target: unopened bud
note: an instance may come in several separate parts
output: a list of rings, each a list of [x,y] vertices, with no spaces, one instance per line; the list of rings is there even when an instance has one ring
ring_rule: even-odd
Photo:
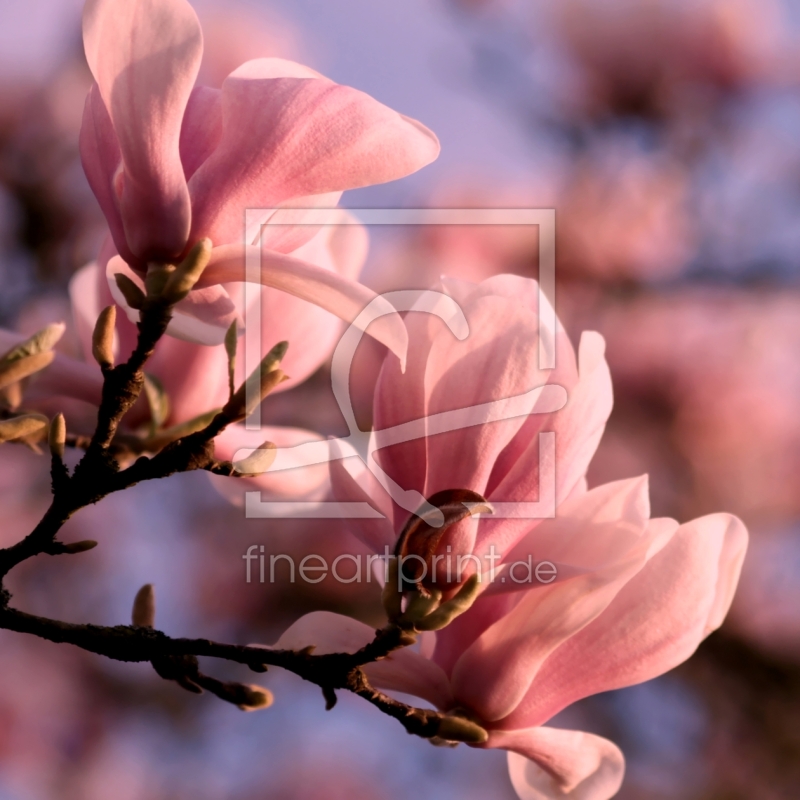
[[[457,716],[443,716],[440,720],[439,726],[437,732],[438,737],[447,741],[463,742],[469,744],[480,744],[485,743],[488,739],[488,734],[486,730],[479,725],[465,718]]]
[[[98,542],[91,540],[84,540],[77,542],[63,545],[62,553],[67,554],[78,554],[89,551],[98,546]]]
[[[53,419],[50,424],[49,435],[49,445],[52,456],[63,461],[65,451],[66,437],[67,432],[65,419],[62,413],[58,413]]]
[[[451,621],[466,611],[473,605],[480,592],[480,575],[474,573],[464,584],[454,597],[441,605],[438,609],[422,619],[414,623],[416,629],[422,631],[434,631],[439,630],[449,625]]]
[[[133,603],[132,614],[132,625],[140,627],[153,628],[155,624],[155,596],[153,584],[146,584],[138,591]]]
[[[62,337],[66,327],[65,323],[51,323],[22,342],[16,345],[3,355],[0,361],[4,362],[16,360],[51,350]]]
[[[267,441],[261,445],[249,456],[243,459],[233,462],[233,468],[240,476],[247,477],[254,477],[262,474],[266,472],[275,460],[277,453],[277,448],[274,443]]]
[[[16,383],[40,371],[51,364],[55,357],[55,353],[51,351],[44,351],[22,357],[17,359],[0,362],[0,389]]]
[[[244,700],[237,706],[242,710],[248,712],[270,707],[274,700],[273,694],[268,690],[262,687],[255,685],[242,685]]]
[[[116,306],[112,305],[103,309],[98,318],[95,325],[92,338],[92,353],[94,358],[103,370],[112,367],[114,362],[113,352],[116,318]]]
[[[204,238],[194,245],[187,256],[169,276],[161,294],[162,299],[171,304],[175,304],[186,297],[198,281],[209,262],[213,246],[210,239]]]
[[[115,273],[114,276],[115,281],[126,302],[130,308],[137,310],[141,310],[145,302],[145,294],[129,277],[122,273]]]
[[[233,421],[239,421],[247,418],[273,389],[289,378],[278,367],[285,354],[288,347],[288,342],[281,342],[274,347],[262,361],[258,368],[249,376],[247,380],[233,395],[223,409],[223,413]]]
[[[18,416],[7,420],[0,421],[0,443],[26,438],[33,435],[44,432],[49,423],[46,417],[36,414]]]

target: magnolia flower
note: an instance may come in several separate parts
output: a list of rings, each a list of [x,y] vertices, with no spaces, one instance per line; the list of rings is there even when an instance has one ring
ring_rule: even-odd
[[[402,489],[426,498],[447,489],[470,489],[492,502],[537,501],[541,469],[546,483],[554,473],[552,492],[556,505],[584,487],[584,475],[601,436],[613,402],[602,337],[593,333],[583,334],[577,359],[569,339],[557,318],[554,331],[547,330],[546,320],[556,318],[548,304],[539,316],[540,293],[536,281],[512,275],[498,275],[477,285],[446,279],[443,289],[457,302],[470,333],[462,342],[432,314],[412,312],[405,318],[409,334],[409,359],[405,376],[395,359],[385,358],[376,386],[373,406],[375,425],[374,444],[377,463]],[[331,480],[337,500],[369,503],[386,515],[382,520],[352,520],[354,531],[377,552],[393,546],[409,515],[409,509],[395,502],[370,472],[359,469],[359,459],[351,458],[331,462]],[[454,554],[507,552],[538,520],[519,518],[468,518],[450,528],[442,544]],[[474,408],[470,428],[432,434],[433,416],[466,408]],[[387,446],[392,428],[420,419],[412,440]],[[546,343],[555,355],[555,369],[539,368],[539,338],[543,328]],[[550,452],[541,432],[555,432],[554,448]],[[506,418],[482,424],[496,411],[485,406],[491,403]],[[514,408],[502,404],[515,397]]]
[[[472,573],[480,573],[479,594],[470,608],[437,633],[425,632],[419,651],[405,649],[365,669],[377,686],[422,697],[443,711],[465,714],[489,732],[483,747],[508,749],[512,780],[522,800],[569,797],[584,800],[606,800],[618,791],[624,772],[624,757],[614,744],[594,735],[542,726],[566,706],[589,695],[642,682],[668,671],[691,655],[702,639],[721,624],[733,597],[748,539],[743,523],[728,514],[715,514],[681,525],[672,519],[651,519],[646,478],[619,481],[587,491],[585,473],[611,408],[611,388],[600,336],[584,333],[576,365],[572,348],[561,326],[541,332],[556,350],[556,369],[537,368],[539,337],[538,292],[535,281],[500,275],[476,286],[446,282],[445,287],[459,303],[471,332],[461,343],[431,315],[409,314],[410,359],[405,375],[387,358],[375,390],[376,447],[391,440],[391,428],[424,417],[416,439],[376,451],[381,467],[403,490],[416,489],[427,498],[445,489],[472,490],[495,504],[536,501],[549,474],[554,476],[555,516],[530,520],[525,514],[471,517],[445,528],[436,546],[439,557],[479,555],[477,567],[449,575],[427,573],[423,586],[451,597]],[[392,547],[409,516],[395,490],[392,497],[367,470],[357,471],[351,458],[330,464],[335,498],[369,503],[386,517],[377,521],[352,520],[354,530],[376,553]],[[373,630],[345,617],[319,612],[302,618],[280,638],[279,647],[317,646],[316,652],[354,651],[373,638]],[[554,393],[560,384],[568,402],[554,411],[542,388],[524,415],[434,434],[437,413],[525,395],[541,385]],[[542,458],[540,433],[555,433],[555,446]],[[500,562],[485,562],[491,550]],[[436,563],[423,551],[428,568]]]
[[[515,561],[529,554],[559,562],[559,579],[551,583],[491,583],[468,611],[439,633],[425,633],[419,650],[405,649],[363,669],[377,688],[418,696],[445,712],[459,711],[479,723],[490,735],[482,747],[507,749],[511,779],[521,800],[608,800],[619,790],[624,774],[624,756],[612,742],[593,734],[544,726],[557,712],[583,697],[639,683],[663,674],[689,657],[704,638],[721,624],[733,597],[747,542],[747,532],[738,518],[718,513],[681,525],[670,519],[650,519],[645,479],[608,484],[567,502],[553,519],[542,522],[512,552]],[[365,624],[328,612],[315,612],[300,619],[277,642],[275,647],[300,649],[314,644],[316,653],[353,652],[373,640],[374,630]]]
[[[87,98],[81,135],[81,154],[86,175],[108,221],[115,248],[101,258],[100,267],[113,274],[126,268],[142,275],[151,262],[176,262],[198,241],[207,236],[216,245],[210,263],[195,290],[178,306],[172,334],[208,344],[219,343],[237,313],[225,285],[245,280],[244,244],[257,243],[264,222],[259,282],[305,299],[350,322],[375,295],[337,272],[309,262],[300,248],[316,235],[319,225],[303,224],[309,210],[335,206],[343,190],[389,181],[416,171],[437,157],[439,146],[435,136],[422,125],[391,110],[359,91],[335,84],[307,67],[279,59],[258,59],[244,64],[228,76],[220,89],[194,85],[203,54],[202,34],[196,15],[186,0],[87,0],[82,27],[87,60],[96,82]],[[399,318],[385,320],[374,335],[403,357],[406,335]],[[273,209],[245,232],[245,209]]]

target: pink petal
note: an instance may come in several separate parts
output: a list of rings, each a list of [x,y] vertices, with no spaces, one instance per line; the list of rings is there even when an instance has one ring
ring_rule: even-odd
[[[559,377],[554,380],[559,384],[564,377],[568,392],[567,406],[553,414],[530,420],[499,459],[492,476],[493,487],[488,496],[494,501],[517,502],[538,498],[540,486],[538,432],[533,426],[541,423],[541,429],[555,432],[556,462],[547,467],[555,472],[556,506],[560,505],[583,478],[599,442],[612,406],[612,391],[609,370],[604,357],[605,344],[600,334],[585,332],[581,338],[579,349],[579,378],[576,386],[568,375],[573,368],[564,362],[571,360],[569,353],[559,351],[557,360]],[[510,519],[500,520],[486,519],[481,527],[477,547],[485,548],[492,544],[504,554],[530,526],[531,521]],[[499,481],[495,483],[509,461],[513,462]]]
[[[425,392],[425,371],[430,348],[434,338],[440,332],[455,338],[440,319],[429,313],[411,311],[404,319],[409,339],[408,361],[405,371],[395,359],[385,359],[380,370],[374,394],[374,412],[375,444],[379,449],[376,453],[377,460],[386,473],[405,490],[424,491],[427,471],[425,438],[418,436],[402,443],[386,447],[383,430],[420,419],[423,432],[426,403]],[[398,533],[408,515],[408,510],[398,508],[395,522]]]
[[[180,156],[187,182],[197,170],[210,156],[219,144],[222,136],[221,90],[203,86],[197,86],[191,92],[182,121],[179,143]]]
[[[122,156],[123,174],[117,193],[127,242],[134,254],[142,259],[175,257],[185,248],[191,224],[191,207],[189,193],[180,159],[179,141],[183,115],[202,59],[202,35],[196,15],[187,0],[86,0],[83,18],[84,42],[87,60],[113,124]]]
[[[747,546],[747,530],[737,518],[724,514],[716,514],[697,519],[679,527],[672,521],[653,520],[661,529],[672,523],[667,544],[651,554],[648,563],[620,592],[601,615],[554,652],[539,671],[526,698],[503,725],[517,727],[545,720],[576,700],[589,695],[642,682],[662,674],[686,660],[710,631],[719,626],[731,602]]]
[[[511,399],[547,384],[547,378],[537,367],[538,320],[526,307],[502,297],[478,295],[463,309],[470,326],[470,334],[464,342],[459,342],[448,332],[438,334],[431,347],[425,372],[426,416]],[[527,417],[519,416],[487,423],[485,412],[476,411],[474,426],[426,437],[427,467],[425,497],[445,489],[464,488],[481,493],[485,492],[496,459],[525,423]],[[447,542],[455,552],[472,552],[478,521],[470,517],[448,531]],[[529,412],[534,410],[535,403],[532,398],[526,406]]]
[[[118,140],[111,119],[100,95],[98,85],[94,83],[87,96],[80,133],[80,152],[82,164],[90,186],[101,207],[109,226],[117,250],[129,264],[139,265],[139,261],[130,250],[125,235],[124,225],[119,207],[119,200],[114,188],[114,180],[121,163],[121,155]]]
[[[285,391],[302,382],[318,369],[330,356],[341,336],[344,328],[342,321],[318,306],[275,289],[267,288],[260,292],[261,310],[261,331],[262,343],[267,348],[280,341],[288,341],[290,346],[281,367],[291,379],[279,386],[277,391]],[[355,224],[324,227],[307,243],[292,253],[292,257],[312,264],[353,280],[360,271],[366,257],[366,232],[363,226]],[[343,210],[336,210],[337,218],[347,216]]]
[[[552,560],[592,567],[567,580],[550,584],[534,583],[514,608],[481,634],[466,650],[454,667],[452,678],[454,693],[459,701],[476,710],[484,720],[495,721],[509,715],[525,696],[540,667],[553,651],[603,612],[619,591],[644,565],[653,535],[647,534],[641,508],[646,508],[646,481],[621,481],[598,498],[593,491],[584,496],[570,513],[550,522],[557,527],[547,545],[534,553],[535,561]],[[582,504],[590,514],[579,513]],[[539,533],[544,526],[540,524],[533,533]],[[582,564],[580,558],[586,558],[589,564]],[[608,520],[617,513],[616,521]]]
[[[365,667],[365,672],[375,687],[388,691],[394,691],[422,698],[439,708],[448,708],[452,701],[446,677],[440,668],[414,650],[404,647],[382,661],[371,663]],[[325,611],[318,611],[304,616],[292,625],[275,644],[274,648],[299,650],[314,644],[316,655],[340,652],[353,653],[373,640],[375,633],[374,629],[351,618]]]
[[[235,70],[223,83],[223,135],[219,146],[189,182],[194,204],[192,239],[208,236],[219,244],[240,241],[242,216],[246,208],[270,208],[292,198],[345,190],[393,180],[416,171],[436,158],[439,146],[435,136],[422,125],[400,115],[357,90],[338,85],[297,65],[272,59],[256,59]]]
[[[349,455],[337,442],[332,442],[332,453],[334,457],[329,464],[332,495],[338,502],[359,503],[366,503],[383,515],[384,519],[368,519],[362,518],[348,520],[348,529],[368,546],[373,553],[383,554],[386,547],[393,553],[397,535],[392,524],[392,501],[387,493],[357,455]]]
[[[625,767],[623,754],[611,741],[589,733],[552,728],[537,727],[522,730],[492,731],[486,747],[508,749],[509,776],[520,800],[609,800],[617,793],[622,784]]]
[[[375,293],[360,284],[345,278],[334,272],[290,256],[262,250],[261,257],[260,281],[262,285],[278,289],[317,305],[349,323],[353,322],[365,307],[378,297]],[[222,283],[244,282],[246,277],[244,247],[240,245],[227,245],[213,249],[210,263],[198,284],[197,288]],[[397,313],[393,313],[371,324],[367,333],[388,347],[404,363],[407,349],[407,333],[402,320]],[[381,305],[390,308],[388,302],[377,300]]]
[[[293,254],[299,248],[318,235],[324,224],[338,225],[345,211],[337,207],[343,193],[339,191],[330,193],[291,198],[273,207],[263,208],[257,214],[255,209],[248,209],[247,226],[244,234],[246,243],[255,244],[260,240],[262,248],[281,253]],[[242,236],[237,236],[236,241],[240,241]]]

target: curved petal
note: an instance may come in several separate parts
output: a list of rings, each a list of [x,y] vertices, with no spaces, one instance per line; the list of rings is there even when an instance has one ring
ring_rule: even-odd
[[[275,206],[290,198],[334,192],[390,181],[412,173],[434,160],[440,148],[435,136],[421,124],[403,117],[365,94],[315,75],[299,67],[286,78],[288,62],[257,58],[236,70],[223,83],[223,135],[219,146],[189,182],[194,206],[192,239],[208,236],[221,244],[240,240],[243,209]]]
[[[363,668],[370,680],[376,688],[408,694],[425,699],[438,708],[447,708],[453,703],[446,677],[440,668],[414,650],[402,648],[381,661],[368,664]],[[329,612],[319,611],[304,616],[287,629],[275,644],[274,648],[297,650],[313,645],[317,655],[340,652],[353,653],[371,642],[376,634],[374,629],[351,618]]]
[[[207,160],[217,147],[222,137],[222,110],[220,90],[204,86],[196,86],[191,93],[183,117],[179,141],[179,152],[187,182],[201,165]]]
[[[353,322],[363,309],[373,301],[382,302],[390,308],[387,301],[381,301],[376,294],[359,283],[345,278],[335,272],[293,257],[262,249],[259,278],[262,285],[281,290],[320,307],[349,323]],[[227,245],[213,249],[210,262],[197,284],[198,288],[221,283],[245,282],[246,278],[245,259],[245,248],[240,245]],[[389,348],[404,365],[407,348],[407,332],[400,315],[395,312],[375,321],[366,332]]]
[[[360,539],[375,553],[382,554],[387,546],[392,553],[397,536],[392,525],[392,502],[388,494],[356,453],[347,451],[335,439],[331,444],[332,456],[329,467],[332,494],[336,501],[354,503],[366,503],[383,515],[384,519],[373,519],[357,518],[348,521],[348,529]]]
[[[642,511],[648,510],[646,481],[619,481],[608,496],[595,490],[579,500],[576,512],[548,522],[554,525],[553,535],[548,543],[533,554],[536,559],[581,564],[582,551],[588,551],[585,557],[591,569],[578,571],[575,577],[551,583],[534,582],[513,609],[483,632],[469,647],[454,666],[452,677],[454,693],[459,701],[474,709],[484,720],[495,721],[508,716],[525,696],[540,667],[552,652],[602,613],[622,588],[644,565],[657,531],[646,528],[646,518]],[[545,525],[539,525],[533,533],[541,532]],[[577,513],[582,506],[589,514]]]
[[[617,746],[603,738],[589,733],[552,728],[539,727],[521,730],[491,731],[486,747],[508,749],[509,776],[520,800],[609,800],[617,793],[622,784],[625,769],[624,756]]]
[[[715,514],[692,521],[673,530],[666,545],[651,554],[648,563],[619,593],[600,616],[556,650],[542,666],[524,700],[503,725],[518,727],[544,721],[563,708],[582,697],[643,682],[670,670],[688,658],[707,634],[720,624],[731,602],[746,550],[748,532],[738,519],[726,514]]]
[[[499,459],[492,476],[493,483],[502,471],[502,462],[510,460],[508,451],[515,450],[513,462],[489,494],[490,499],[508,502],[525,501],[538,496],[540,484],[538,430],[533,430],[532,425],[541,424],[541,429],[555,432],[555,463],[544,468],[554,470],[556,506],[560,505],[576,488],[584,476],[602,435],[613,404],[610,372],[604,357],[605,342],[598,333],[584,332],[579,345],[577,385],[572,383],[571,373],[574,367],[565,365],[572,355],[558,350],[559,376],[550,379],[560,383],[563,378],[568,390],[567,404],[560,410],[540,420],[529,420],[519,434]],[[493,520],[489,517],[481,527],[477,547],[485,548],[492,544],[500,551],[505,553],[530,524],[529,520]]]
[[[79,145],[82,165],[88,181],[106,219],[117,250],[128,263],[139,266],[140,262],[131,252],[127,242],[118,199],[114,189],[114,180],[121,163],[121,154],[118,141],[111,119],[100,95],[98,85],[94,83],[87,96],[80,130]]]
[[[179,140],[183,116],[202,58],[202,34],[197,16],[186,0],[86,0],[83,17],[83,32],[86,57],[115,130],[121,153],[123,168],[120,184],[116,189],[127,242],[134,254],[142,259],[175,257],[185,248],[191,224],[191,204],[179,152]]]

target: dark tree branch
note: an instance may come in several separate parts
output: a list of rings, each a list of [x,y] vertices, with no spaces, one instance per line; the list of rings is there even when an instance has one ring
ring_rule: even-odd
[[[117,460],[118,455],[144,453],[143,443],[117,431],[122,420],[138,399],[144,386],[144,367],[171,320],[171,307],[157,296],[146,298],[141,309],[138,342],[128,361],[117,366],[101,362],[104,383],[96,430],[92,437],[67,437],[67,442],[85,451],[71,476],[59,453],[53,452],[51,470],[53,497],[50,507],[34,530],[18,544],[0,550],[0,628],[32,635],[56,643],[67,643],[111,659],[130,662],[150,662],[159,675],[193,692],[207,691],[244,709],[266,705],[266,693],[256,687],[220,681],[200,672],[197,657],[212,657],[247,665],[254,672],[264,672],[270,666],[281,667],[322,688],[328,709],[336,704],[336,690],[351,691],[401,723],[409,733],[432,739],[477,743],[485,740],[485,731],[464,716],[455,716],[409,706],[386,695],[372,687],[362,667],[385,658],[416,640],[414,632],[393,623],[376,632],[373,641],[355,653],[314,654],[311,647],[300,652],[217,643],[206,639],[176,639],[147,626],[102,626],[68,623],[25,613],[10,606],[11,596],[2,584],[10,569],[39,554],[59,555],[70,551],[56,538],[64,523],[77,511],[140,482],[201,469],[224,475],[235,475],[231,463],[215,461],[213,439],[236,419],[225,412],[229,405],[235,411],[233,400],[199,429],[168,441],[151,457],[143,455],[123,470]],[[261,376],[262,390],[270,377]]]

